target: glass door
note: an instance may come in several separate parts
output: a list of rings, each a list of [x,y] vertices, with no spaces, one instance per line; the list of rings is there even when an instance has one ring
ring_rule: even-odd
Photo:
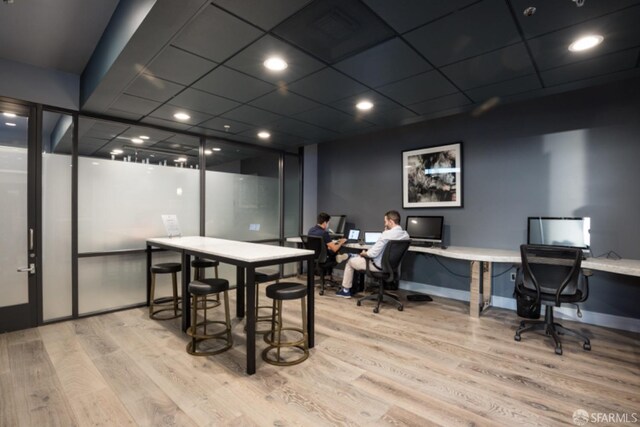
[[[29,148],[30,134],[34,133],[30,117],[30,108],[19,105],[0,101],[0,201],[0,278],[0,333],[37,326],[37,300],[36,296],[37,282],[37,269],[35,215],[35,152]]]

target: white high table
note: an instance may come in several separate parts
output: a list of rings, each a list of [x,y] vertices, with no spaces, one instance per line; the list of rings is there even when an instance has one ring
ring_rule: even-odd
[[[152,263],[152,246],[182,253],[182,330],[186,331],[190,321],[188,290],[188,285],[191,279],[191,256],[218,261],[236,266],[237,296],[236,305],[237,317],[241,318],[245,315],[244,295],[246,282],[246,296],[247,374],[254,374],[256,369],[255,340],[255,268],[264,266],[299,261],[307,261],[307,306],[307,325],[309,348],[314,347],[314,314],[313,251],[300,249],[197,236],[188,237],[158,238],[147,239],[147,299],[149,304],[149,295],[151,279],[150,270]]]

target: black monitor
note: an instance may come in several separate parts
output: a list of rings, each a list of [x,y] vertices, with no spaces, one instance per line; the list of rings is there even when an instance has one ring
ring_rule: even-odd
[[[335,234],[342,235],[345,233],[346,219],[346,215],[331,215],[328,226],[328,230],[330,234]]]
[[[537,245],[559,246],[589,249],[590,245],[590,217],[528,217],[528,234],[527,243]]]
[[[444,216],[407,216],[405,229],[412,240],[419,242],[442,243],[443,235]]]

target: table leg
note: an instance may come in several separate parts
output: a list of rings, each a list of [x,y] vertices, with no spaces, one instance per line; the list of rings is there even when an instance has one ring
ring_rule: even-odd
[[[181,298],[182,320],[182,332],[186,331],[190,323],[190,317],[191,313],[190,306],[190,298],[188,290],[188,285],[190,281],[191,270],[190,266],[191,258],[189,254],[183,251],[182,256],[182,270],[181,275],[182,279],[181,288],[181,292],[182,300]]]
[[[247,374],[250,375],[254,374],[256,370],[256,356],[255,352],[256,346],[255,342],[256,338],[255,297],[256,293],[255,278],[255,267],[250,267],[246,269],[247,276],[246,283],[247,304],[246,305],[246,324]]]
[[[243,318],[245,313],[244,299],[245,291],[245,269],[238,266],[236,270],[236,310],[238,318]]]
[[[482,292],[482,311],[486,310],[491,306],[492,286],[492,263],[484,261],[483,264],[483,269]]]
[[[151,275],[150,270],[152,263],[152,255],[151,246],[147,244],[146,249],[146,296],[147,306],[151,305],[150,304],[150,299],[151,279]]]
[[[480,293],[481,269],[482,261],[471,261],[470,264],[471,271],[470,292],[470,317],[479,317],[480,309]]]
[[[308,289],[307,297],[307,314],[308,344],[309,348],[314,348],[314,332],[315,328],[314,321],[314,306],[315,308],[314,300],[315,296],[314,289],[314,283],[313,266],[314,260],[311,258],[307,260],[307,291]]]

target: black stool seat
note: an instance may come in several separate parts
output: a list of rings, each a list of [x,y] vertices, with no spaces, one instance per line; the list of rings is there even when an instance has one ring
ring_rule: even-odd
[[[270,285],[266,288],[266,295],[270,298],[276,300],[290,300],[304,298],[307,294],[307,289],[306,285],[290,282],[283,282]]]
[[[156,264],[151,267],[150,271],[157,274],[176,273],[181,271],[181,264],[179,263],[159,263],[161,264]]]
[[[207,268],[219,266],[219,261],[200,259],[196,259],[191,262],[191,266],[194,268]]]
[[[270,274],[261,272],[255,272],[255,282],[258,283],[263,283],[271,281],[274,281],[280,278],[280,274],[279,272],[275,272]]]
[[[188,285],[188,292],[191,294],[200,296],[214,293],[218,293],[229,290],[229,284],[228,280],[224,279],[210,278],[193,281]]]

